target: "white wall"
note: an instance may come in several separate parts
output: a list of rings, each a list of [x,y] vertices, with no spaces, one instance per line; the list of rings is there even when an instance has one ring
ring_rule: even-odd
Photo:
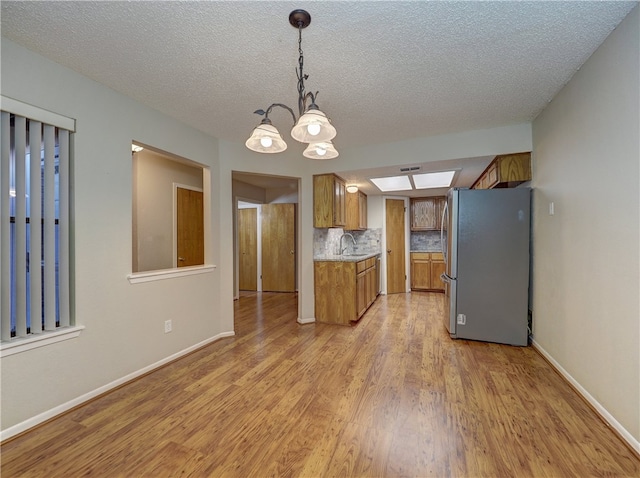
[[[2,358],[1,417],[4,430],[48,412],[194,345],[233,330],[232,302],[221,308],[220,269],[204,274],[132,285],[126,278],[132,271],[132,165],[131,142],[135,140],[211,167],[213,191],[219,191],[218,145],[216,140],[159,113],[2,38],[1,48],[2,66],[2,95],[77,119],[73,145],[73,269],[76,322],[86,327],[80,337]],[[206,207],[214,224],[209,259],[216,264],[220,261],[220,219],[219,200],[209,198]],[[173,320],[173,332],[165,335],[163,325],[167,319]]]
[[[535,340],[620,426],[619,430],[640,450],[640,414],[639,205],[639,129],[639,71],[639,10],[637,6],[583,66],[533,123],[534,154],[533,159],[534,216],[533,221],[533,323]],[[550,201],[555,204],[555,216],[548,215]]]

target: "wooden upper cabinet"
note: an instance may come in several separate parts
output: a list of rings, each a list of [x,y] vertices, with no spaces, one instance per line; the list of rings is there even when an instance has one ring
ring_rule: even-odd
[[[485,189],[514,187],[524,182],[531,180],[531,152],[524,152],[515,154],[501,155],[497,156],[489,165],[471,187],[473,189]]]
[[[447,198],[438,196],[440,197],[416,198],[411,198],[411,230],[414,231],[440,230],[442,212]]]
[[[340,227],[344,227],[346,222],[346,188],[345,181],[341,178],[333,174],[314,175],[314,227],[319,228]]]
[[[346,217],[345,230],[363,230],[367,229],[367,195],[360,191],[355,192],[357,193],[346,193]]]

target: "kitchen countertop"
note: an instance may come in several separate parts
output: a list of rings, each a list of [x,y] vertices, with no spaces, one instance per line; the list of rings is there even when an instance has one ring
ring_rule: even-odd
[[[374,253],[369,253],[354,255],[333,255],[329,254],[317,256],[314,257],[314,262],[327,261],[352,262],[357,262],[368,259],[372,257],[375,257],[380,255],[379,251]]]

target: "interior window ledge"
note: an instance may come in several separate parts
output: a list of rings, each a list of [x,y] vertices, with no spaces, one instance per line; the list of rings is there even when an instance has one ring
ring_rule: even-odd
[[[131,284],[135,284],[140,283],[187,276],[208,273],[213,271],[218,266],[211,264],[206,264],[208,265],[185,267],[172,269],[159,270],[146,272],[133,273],[128,275],[127,278]]]
[[[4,342],[0,343],[0,358],[23,352],[40,347],[67,340],[78,337],[85,326],[70,326],[53,331],[46,331],[36,334],[31,334],[27,337],[14,339],[9,342]]]

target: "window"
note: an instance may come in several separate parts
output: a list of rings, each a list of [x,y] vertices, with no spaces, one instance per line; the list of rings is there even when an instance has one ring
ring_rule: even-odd
[[[27,338],[69,327],[73,321],[70,314],[69,239],[69,156],[70,137],[75,127],[75,121],[2,97],[1,132],[0,193],[1,222],[0,227],[1,308],[0,321],[2,342]]]

